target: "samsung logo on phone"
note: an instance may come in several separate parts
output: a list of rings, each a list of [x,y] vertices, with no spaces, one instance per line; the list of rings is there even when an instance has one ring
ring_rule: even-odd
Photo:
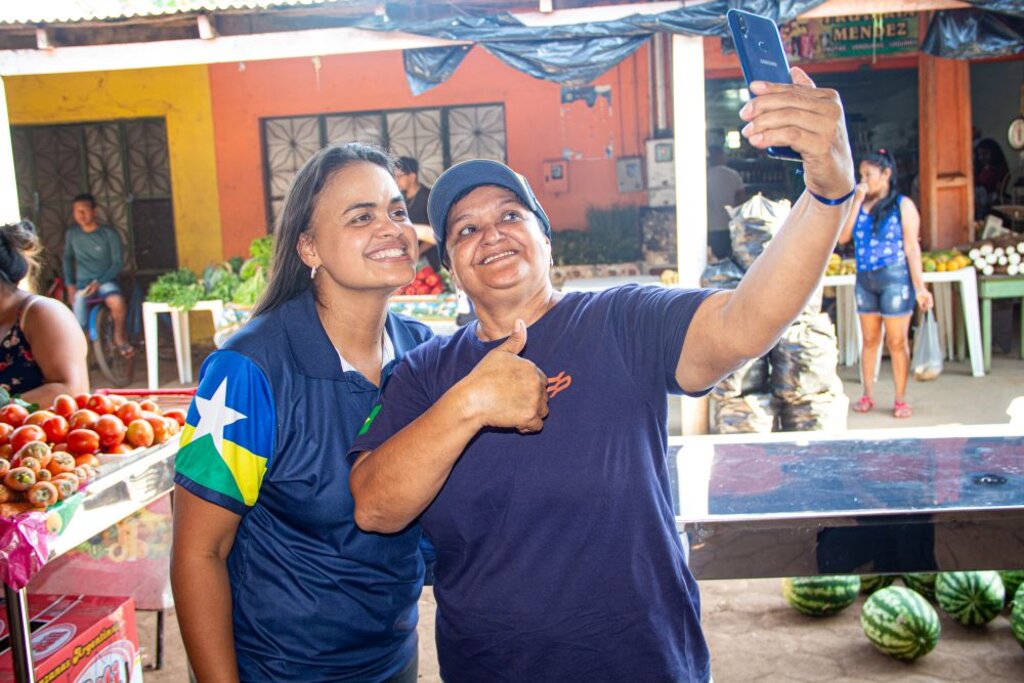
[[[759,62],[764,65],[777,68],[779,64],[775,61],[762,58],[759,58]]]

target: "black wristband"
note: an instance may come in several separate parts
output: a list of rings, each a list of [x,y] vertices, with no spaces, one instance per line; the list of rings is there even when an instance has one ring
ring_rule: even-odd
[[[819,195],[808,189],[807,191],[813,198],[822,203],[829,206],[836,206],[844,203],[850,199],[855,194],[856,186],[846,194],[838,198],[830,199]]]

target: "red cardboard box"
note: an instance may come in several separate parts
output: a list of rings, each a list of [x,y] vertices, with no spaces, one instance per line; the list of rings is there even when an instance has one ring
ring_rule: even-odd
[[[120,598],[74,595],[51,596],[31,594],[27,600],[32,632],[31,638],[37,683],[137,683],[143,680],[134,608],[131,598]],[[3,618],[0,627],[0,682],[14,681],[13,667],[6,611],[1,611]]]

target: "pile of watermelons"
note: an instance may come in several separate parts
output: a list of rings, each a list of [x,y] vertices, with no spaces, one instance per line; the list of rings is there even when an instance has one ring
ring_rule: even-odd
[[[937,645],[940,634],[939,617],[930,601],[934,601],[954,620],[966,626],[981,626],[993,620],[1008,606],[1012,634],[1024,648],[1024,570],[1013,571],[979,571],[909,574],[900,576],[906,587],[893,585],[897,575],[839,576],[804,577],[783,579],[783,596],[793,608],[806,615],[825,616],[841,611],[855,602],[859,591],[869,595],[862,608],[860,619],[864,634],[881,652],[905,661],[914,660],[930,652]]]

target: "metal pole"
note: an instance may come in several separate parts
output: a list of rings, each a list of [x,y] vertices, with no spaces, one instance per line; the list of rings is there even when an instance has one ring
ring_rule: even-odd
[[[35,683],[34,668],[31,649],[29,620],[27,610],[27,602],[25,589],[15,590],[4,584],[7,616],[10,632],[11,650],[14,678],[17,683]]]

